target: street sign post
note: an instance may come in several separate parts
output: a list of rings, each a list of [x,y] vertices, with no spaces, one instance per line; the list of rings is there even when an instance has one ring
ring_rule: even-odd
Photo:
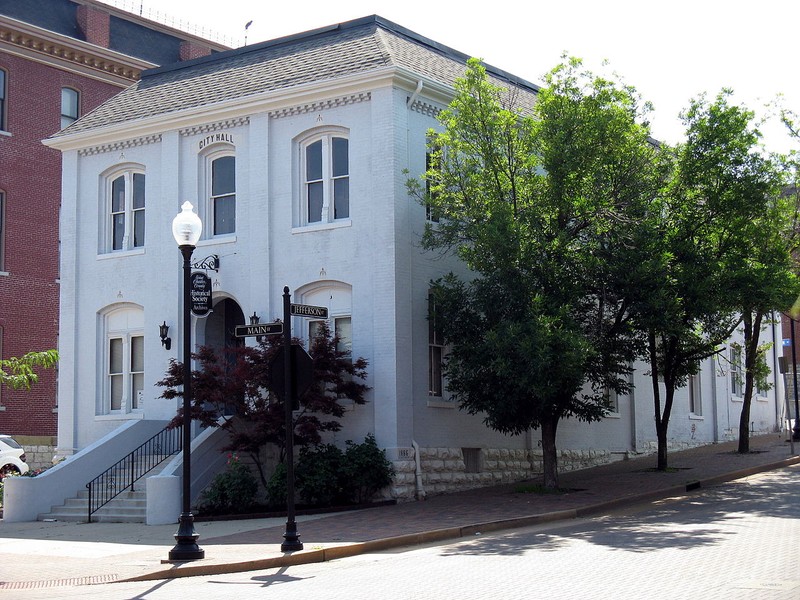
[[[283,332],[283,323],[279,321],[263,324],[241,325],[235,327],[235,337],[240,338],[259,336],[264,336],[282,334]]]

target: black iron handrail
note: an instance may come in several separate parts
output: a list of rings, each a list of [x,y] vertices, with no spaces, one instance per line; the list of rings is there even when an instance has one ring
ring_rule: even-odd
[[[165,429],[159,432],[105,471],[86,484],[88,491],[88,522],[92,521],[92,514],[120,494],[128,489],[135,491],[134,486],[136,482],[166,459],[182,450],[182,425],[172,429]]]

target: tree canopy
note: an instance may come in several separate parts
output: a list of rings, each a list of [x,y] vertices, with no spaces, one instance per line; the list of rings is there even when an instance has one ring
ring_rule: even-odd
[[[230,440],[222,451],[238,451],[249,455],[258,469],[263,485],[268,485],[260,452],[265,444],[277,444],[283,461],[286,436],[283,400],[273,393],[270,365],[274,357],[283,350],[283,337],[267,335],[257,346],[231,347],[220,353],[205,345],[192,357],[199,362],[198,369],[192,371],[192,418],[200,421],[205,426],[221,426],[229,430]],[[339,420],[345,413],[345,406],[339,401],[346,398],[356,404],[363,404],[369,387],[365,384],[367,361],[362,358],[353,360],[348,349],[343,346],[338,336],[332,334],[327,322],[321,322],[309,345],[309,353],[313,360],[313,385],[298,399],[299,405],[293,416],[294,444],[300,446],[320,444],[324,432],[338,431],[341,427]],[[183,366],[179,361],[171,360],[166,377],[157,384],[165,389],[160,397],[167,399],[182,397]],[[179,426],[182,422],[182,407],[170,425]],[[301,344],[296,338],[292,343]]]
[[[21,357],[11,357],[7,359],[0,359],[0,384],[4,384],[14,389],[29,389],[34,384],[38,382],[38,375],[35,367],[52,368],[58,363],[58,353],[55,349],[45,351],[36,351],[27,353]]]
[[[567,416],[596,421],[607,411],[609,390],[626,392],[636,344],[629,322],[626,302],[609,283],[606,257],[624,257],[624,239],[617,235],[617,226],[629,220],[628,211],[652,193],[658,178],[656,155],[643,122],[645,110],[633,89],[584,71],[579,60],[569,59],[550,73],[531,113],[516,107],[514,94],[491,83],[478,60],[469,61],[465,77],[457,82],[455,98],[440,117],[442,132],[430,132],[433,159],[426,175],[428,194],[415,182],[410,182],[411,192],[418,194],[440,221],[427,227],[423,240],[424,248],[453,250],[476,275],[466,282],[451,274],[435,282],[432,295],[437,324],[451,349],[444,368],[450,392],[465,410],[483,416],[488,426],[510,435],[541,428],[546,486],[557,487],[556,436],[558,422]]]

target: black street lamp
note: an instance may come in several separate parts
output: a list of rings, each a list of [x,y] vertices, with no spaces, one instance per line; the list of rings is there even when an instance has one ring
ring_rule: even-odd
[[[182,456],[183,460],[182,479],[182,511],[179,518],[179,528],[175,535],[176,544],[169,553],[169,560],[184,561],[202,559],[206,553],[197,545],[198,535],[194,529],[190,503],[191,470],[190,461],[191,429],[191,310],[190,292],[191,257],[202,232],[202,223],[197,214],[193,212],[191,203],[187,201],[183,203],[181,212],[173,219],[172,232],[183,258],[183,425]]]

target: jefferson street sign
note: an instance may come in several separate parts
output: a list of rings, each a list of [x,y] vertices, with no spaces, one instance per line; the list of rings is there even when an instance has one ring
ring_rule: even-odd
[[[290,304],[290,314],[294,316],[298,316],[321,319],[328,319],[328,310],[326,307],[322,307],[310,305],[298,304]]]
[[[238,338],[257,336],[274,335],[283,333],[283,322],[271,322],[271,323],[247,325],[240,325],[235,327],[235,336]]]

